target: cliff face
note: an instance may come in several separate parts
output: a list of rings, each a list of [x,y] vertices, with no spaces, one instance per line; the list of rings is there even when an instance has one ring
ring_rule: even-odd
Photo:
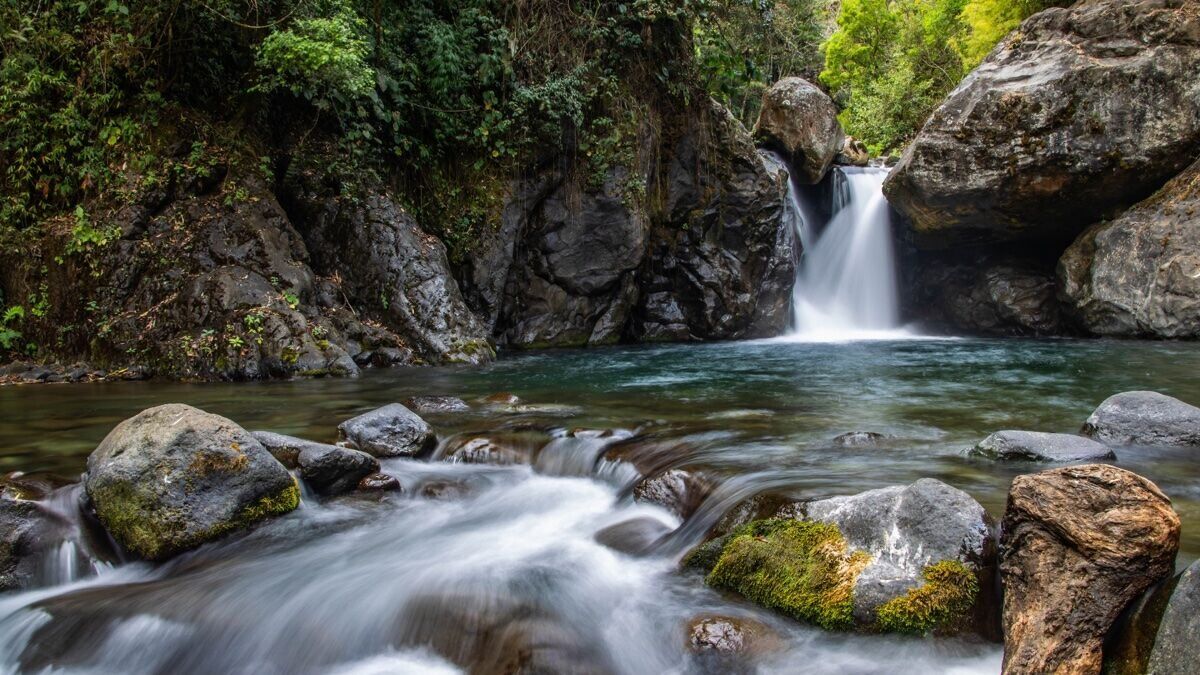
[[[112,240],[76,251],[77,226],[52,227],[34,250],[6,252],[2,288],[6,298],[42,297],[45,314],[25,322],[30,334],[59,361],[84,360],[109,369],[135,365],[165,377],[243,379],[310,374],[355,374],[361,367],[411,364],[482,363],[494,358],[496,346],[517,348],[596,345],[635,341],[725,339],[776,334],[786,325],[796,250],[791,231],[779,221],[784,177],[768,172],[743,126],[718,106],[707,102],[651,142],[663,155],[650,160],[611,166],[599,181],[583,179],[570,157],[558,156],[524,178],[513,180],[497,224],[459,265],[451,265],[443,241],[424,230],[393,192],[371,182],[349,189],[318,168],[293,167],[275,181],[237,161],[222,162],[198,178],[176,177],[90,213],[88,227]]]

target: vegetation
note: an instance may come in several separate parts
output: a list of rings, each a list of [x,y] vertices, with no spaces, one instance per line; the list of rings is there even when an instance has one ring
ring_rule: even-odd
[[[924,584],[909,591],[906,595],[892,600],[882,605],[877,611],[879,626],[883,631],[920,635],[932,632],[952,630],[968,616],[979,595],[979,584],[975,574],[958,560],[944,560],[928,566],[923,571]]]
[[[853,588],[859,573],[871,558],[865,552],[851,551],[837,527],[829,524],[787,519],[754,521],[730,534],[706,581],[711,586],[737,592],[753,602],[829,630],[853,628]]]

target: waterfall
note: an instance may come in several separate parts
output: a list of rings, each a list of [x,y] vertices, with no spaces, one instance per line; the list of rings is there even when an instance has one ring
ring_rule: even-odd
[[[793,326],[788,339],[807,341],[829,341],[898,338],[909,334],[900,326],[898,290],[889,208],[881,189],[888,172],[884,168],[839,167],[832,168],[829,176],[828,219],[823,228],[818,226],[823,220],[817,197],[804,192],[789,180],[784,218],[796,231],[804,251],[798,266],[793,295]],[[778,163],[778,158],[770,157],[769,162]]]

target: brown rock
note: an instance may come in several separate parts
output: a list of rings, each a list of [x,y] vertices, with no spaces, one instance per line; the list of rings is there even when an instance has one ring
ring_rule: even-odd
[[[1063,468],[1018,477],[1012,482],[1002,528],[1000,572],[1006,589],[1004,604],[1005,656],[1004,675],[1020,673],[1100,673],[1103,639],[1124,608],[1150,586],[1171,573],[1179,544],[1180,522],[1168,499],[1153,483],[1133,473],[1112,466],[1095,464]]]

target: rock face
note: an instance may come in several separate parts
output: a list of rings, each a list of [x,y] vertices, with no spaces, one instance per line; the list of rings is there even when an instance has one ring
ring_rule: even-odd
[[[935,248],[961,243],[1045,239],[1067,242],[1090,224],[1149,195],[1194,160],[1200,145],[1200,43],[1200,14],[1189,0],[1085,0],[1068,9],[1051,8],[1029,18],[994,50],[941,104],[903,155],[884,187],[891,204],[911,219],[917,244]]]
[[[0,592],[30,588],[36,583],[40,557],[47,551],[49,529],[54,525],[52,516],[34,502],[4,498],[0,498]]]
[[[1086,420],[1082,433],[1103,443],[1114,445],[1200,446],[1200,409],[1177,399],[1156,392],[1144,391],[1119,393],[1106,399]]]
[[[421,418],[403,405],[397,403],[385,406],[343,422],[338,428],[340,436],[355,448],[379,457],[415,456],[432,450],[436,444],[436,437],[430,426]]]
[[[1011,255],[995,255],[991,252],[955,250],[952,254],[924,255],[912,265],[914,278],[906,312],[925,323],[959,332],[988,335],[1023,336],[1056,335],[1066,331],[1057,295],[1058,286],[1052,269],[1054,263]]]
[[[972,453],[992,459],[1061,462],[1107,460],[1116,459],[1112,450],[1100,443],[1081,436],[1069,434],[1006,430],[993,433],[976,445]]]
[[[1179,543],[1180,521],[1166,496],[1151,482],[1130,472],[1107,465],[1083,465],[1015,477],[1010,489],[1002,530],[1000,570],[1004,584],[1005,673],[1059,672],[1064,673],[1100,673],[1103,639],[1122,610],[1151,585],[1170,574]]]
[[[292,475],[250,434],[229,420],[185,405],[171,404],[149,409],[117,425],[88,458],[84,487],[98,518],[112,536],[129,551],[149,560],[162,560],[269,517],[290,511],[298,505],[299,493]]]
[[[830,97],[813,84],[799,77],[788,77],[778,81],[765,92],[759,117],[754,130],[755,139],[782,152],[797,171],[796,179],[802,183],[816,184],[822,179],[838,153],[842,151],[845,138],[837,117],[837,109]]]
[[[640,162],[621,163],[587,178],[564,156],[511,185],[498,229],[484,234],[474,257],[464,261],[461,277],[467,302],[486,321],[500,344],[517,348],[597,345],[625,341],[681,341],[775,335],[787,325],[797,249],[793,233],[780,220],[784,190],[782,175],[765,167],[744,127],[715,102],[671,124],[662,137],[651,134],[644,143],[661,147],[661,165],[650,166]]]
[[[1200,163],[1199,159],[1154,195],[1110,221],[1101,222],[1086,231],[1069,247],[1060,260],[1058,273],[1062,284],[1061,294],[1064,306],[1073,319],[1088,332],[1099,335],[1129,337],[1200,338]]]
[[[853,588],[853,611],[856,622],[866,625],[873,623],[888,604],[915,595],[926,585],[928,569],[940,563],[958,564],[976,574],[992,564],[995,548],[990,519],[982,507],[967,494],[935,479],[922,479],[908,486],[896,486],[868,491],[854,496],[836,497],[809,503],[802,507],[804,518],[835,525],[852,548],[870,553],[871,558],[858,575]]]
[[[1192,674],[1200,672],[1200,561],[1191,565],[1180,575],[1163,613],[1150,655],[1147,672],[1151,675]]]

